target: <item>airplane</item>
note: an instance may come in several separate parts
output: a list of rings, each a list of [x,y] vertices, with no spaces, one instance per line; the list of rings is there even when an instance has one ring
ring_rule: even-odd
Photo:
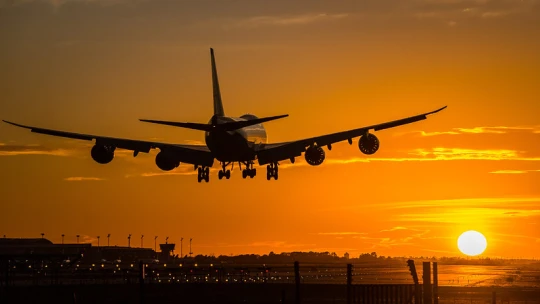
[[[209,168],[213,166],[215,159],[220,163],[221,169],[218,174],[219,179],[230,179],[231,173],[228,167],[234,168],[234,164],[238,163],[244,179],[248,177],[254,178],[257,172],[254,166],[256,160],[260,166],[266,165],[267,180],[278,180],[278,166],[280,161],[289,160],[294,163],[296,157],[300,157],[303,153],[307,163],[312,166],[319,166],[325,161],[325,152],[323,148],[332,149],[332,144],[347,140],[352,146],[352,139],[360,136],[358,143],[359,150],[366,155],[371,155],[379,150],[379,140],[370,130],[379,131],[423,120],[429,115],[436,113],[446,108],[446,106],[433,111],[401,119],[330,134],[292,141],[277,143],[267,143],[267,135],[263,123],[281,118],[288,117],[289,114],[260,118],[252,114],[246,114],[239,117],[230,117],[225,115],[218,78],[214,50],[210,47],[214,113],[208,123],[179,122],[144,119],[138,119],[144,122],[204,131],[205,145],[174,144],[109,137],[75,133],[48,129],[24,125],[4,120],[4,122],[18,127],[29,129],[35,133],[89,141],[95,141],[90,154],[94,161],[100,164],[109,164],[114,158],[115,149],[125,149],[133,151],[134,158],[141,152],[149,153],[151,149],[160,149],[155,158],[156,166],[163,171],[172,171],[182,163],[191,164],[198,173],[198,182],[209,182]]]

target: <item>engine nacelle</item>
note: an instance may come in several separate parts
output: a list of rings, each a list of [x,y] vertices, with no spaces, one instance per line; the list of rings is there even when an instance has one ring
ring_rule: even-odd
[[[325,151],[320,147],[310,146],[305,152],[305,158],[306,162],[312,166],[317,166],[321,164],[322,164],[325,159]]]
[[[358,142],[358,146],[361,152],[367,155],[371,155],[378,151],[379,147],[379,141],[377,137],[373,134],[368,133],[365,135],[361,136]]]
[[[103,145],[99,145],[97,144],[92,147],[91,152],[91,156],[96,163],[105,164],[109,163],[113,160],[115,147]]]
[[[180,163],[179,161],[174,158],[171,154],[164,151],[160,151],[156,156],[155,162],[158,167],[159,168],[164,171],[169,171],[174,169],[178,167]]]

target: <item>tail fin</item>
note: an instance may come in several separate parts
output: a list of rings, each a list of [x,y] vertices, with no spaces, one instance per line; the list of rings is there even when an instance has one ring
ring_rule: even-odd
[[[225,115],[222,102],[217,72],[214,54],[213,48],[210,48],[211,57],[212,73],[213,95],[214,115],[217,116],[223,116]]]

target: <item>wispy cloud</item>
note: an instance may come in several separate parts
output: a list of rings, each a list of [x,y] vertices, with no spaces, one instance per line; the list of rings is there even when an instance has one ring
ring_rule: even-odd
[[[368,233],[362,232],[320,232],[322,233],[318,233],[318,235],[329,235],[333,236],[335,235],[339,236],[350,235],[364,235]]]
[[[95,177],[69,177],[64,179],[66,181],[103,181],[106,179]]]
[[[241,20],[235,23],[235,26],[240,27],[276,26],[302,25],[317,22],[339,19],[346,18],[349,14],[337,14],[315,13],[307,13],[309,14],[293,15],[269,16],[256,16]]]
[[[0,156],[7,156],[30,155],[39,155],[62,156],[69,156],[73,155],[73,150],[64,149],[60,149],[50,148],[39,145],[21,145],[5,144],[1,143],[0,146]]]
[[[66,4],[74,3],[91,4],[106,5],[104,6],[126,3],[140,1],[142,0],[0,0],[0,7],[12,6],[16,6],[34,3],[42,3],[49,4],[54,7],[58,8]]]
[[[407,230],[407,228],[406,227],[398,226],[397,227],[393,227],[389,229],[385,229],[379,231],[381,232],[389,232],[401,230]]]
[[[410,132],[398,133],[395,135],[418,134],[424,136],[456,135],[469,134],[504,134],[520,132],[531,133],[536,134],[540,134],[540,126],[483,126],[485,127],[461,128],[453,128],[447,131],[436,131],[432,132],[420,131],[414,131]]]
[[[498,171],[493,171],[488,173],[495,174],[524,174],[532,172],[540,172],[540,170],[496,170]]]

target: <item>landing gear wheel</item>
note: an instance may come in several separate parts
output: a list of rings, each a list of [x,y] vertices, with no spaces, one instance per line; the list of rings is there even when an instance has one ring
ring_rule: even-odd
[[[201,168],[200,166],[198,169],[198,180],[199,184],[203,179],[205,182],[209,182],[209,167]]]
[[[274,178],[276,181],[278,178],[278,165],[277,163],[273,163],[267,166],[267,180],[269,180],[272,178]]]
[[[248,177],[253,178],[256,176],[256,169],[253,168],[253,162],[251,161],[249,162],[245,162],[246,168],[242,170],[242,176],[244,179]]]
[[[224,175],[225,175],[226,179],[230,179],[231,174],[230,170],[227,170]]]

